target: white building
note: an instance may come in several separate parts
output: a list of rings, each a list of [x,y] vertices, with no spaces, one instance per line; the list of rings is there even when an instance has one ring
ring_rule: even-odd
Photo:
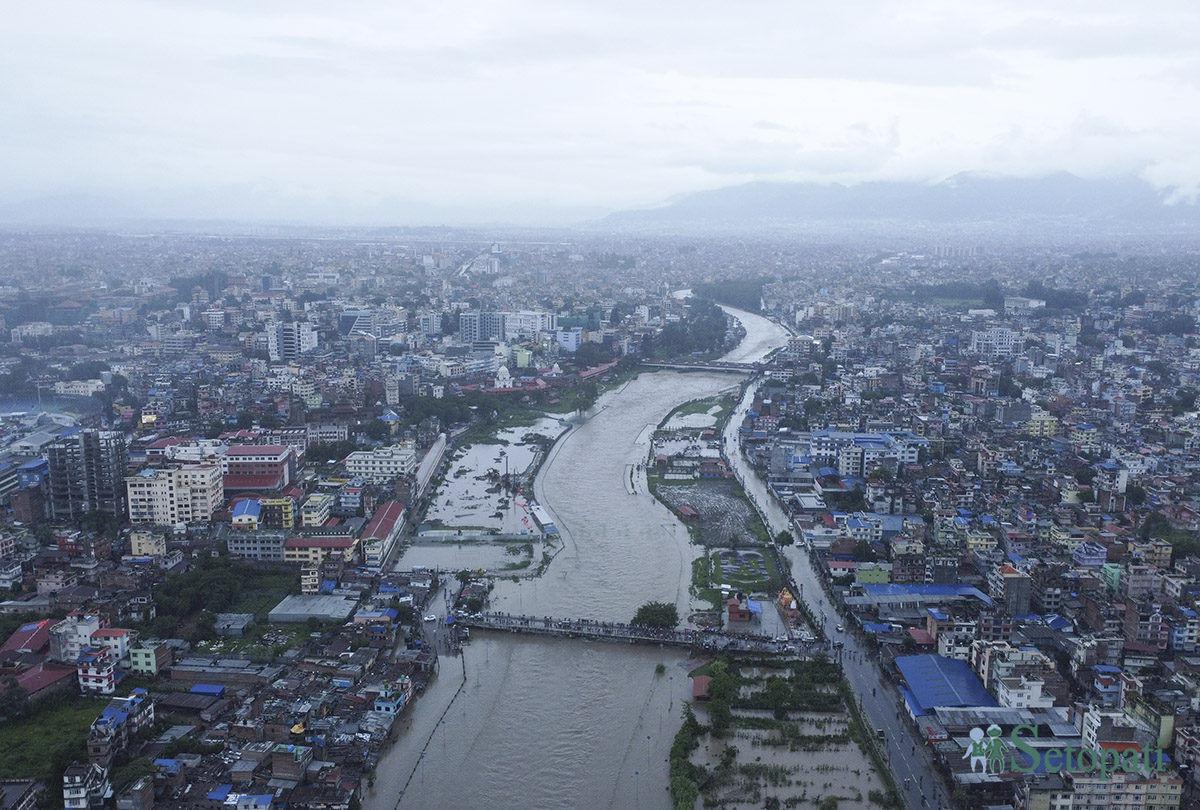
[[[81,651],[92,643],[92,635],[103,627],[101,620],[95,615],[70,616],[52,626],[50,630],[50,657],[57,662],[74,665],[79,657]]]
[[[416,449],[410,441],[395,445],[377,448],[373,450],[352,452],[345,460],[348,473],[352,476],[367,479],[375,483],[382,483],[396,477],[410,475],[416,468]]]
[[[300,355],[316,349],[318,345],[318,337],[316,328],[313,324],[305,322],[273,322],[266,325],[269,359],[273,362],[294,360]]]
[[[11,342],[19,344],[28,339],[43,337],[48,337],[53,335],[53,326],[47,322],[34,322],[20,325],[11,329]]]
[[[969,351],[975,354],[979,354],[989,359],[995,359],[1001,357],[1012,357],[1019,353],[1023,344],[1021,333],[1009,329],[996,327],[985,330],[973,330]]]
[[[530,338],[534,338],[542,332],[556,329],[557,317],[552,313],[531,311],[503,312],[503,333],[504,339],[510,341]]]
[[[128,509],[130,522],[169,526],[178,523],[196,523],[208,521],[224,501],[221,465],[213,464],[197,464],[168,469],[147,470],[125,479],[127,491]]]
[[[82,396],[90,396],[96,393],[102,393],[105,388],[104,383],[98,379],[93,379],[89,380],[59,381],[54,384],[54,393],[59,395]]]
[[[1031,708],[1051,708],[1054,704],[1054,696],[1043,692],[1044,683],[1042,679],[1031,675],[1018,676],[1000,679],[997,684],[997,699],[1001,706],[1005,707],[1026,709]]]

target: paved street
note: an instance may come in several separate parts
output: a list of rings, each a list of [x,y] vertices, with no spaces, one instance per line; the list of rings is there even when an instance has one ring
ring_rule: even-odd
[[[844,623],[824,592],[811,565],[802,556],[802,562],[793,566],[792,575],[798,587],[797,596],[807,605],[831,641],[841,641],[846,646],[832,652],[842,664],[848,681],[859,700],[867,722],[875,729],[883,729],[886,755],[900,790],[909,808],[947,808],[951,805],[943,784],[935,769],[932,751],[922,742],[901,706],[901,699],[897,689],[884,682],[872,655],[865,645],[849,631],[838,632],[835,627]],[[745,398],[727,424],[724,433],[726,455],[748,495],[765,519],[771,534],[791,529],[785,513],[769,496],[765,485],[751,469],[738,449],[737,428],[744,416],[750,398]]]

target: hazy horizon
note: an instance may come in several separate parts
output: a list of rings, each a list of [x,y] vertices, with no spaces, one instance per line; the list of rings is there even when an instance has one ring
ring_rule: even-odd
[[[676,195],[758,181],[860,182],[878,180],[933,182],[964,171],[1030,178],[1064,170],[1088,178],[1132,175],[1191,198],[1200,182],[1200,163],[1191,146],[1200,134],[1200,67],[1188,34],[1200,20],[1200,9],[1179,1],[1136,6],[1107,2],[973,4],[856,2],[832,8],[769,3],[746,7],[688,4],[574,6],[529,0],[457,6],[343,4],[334,9],[315,3],[127,3],[52,2],[14,9],[0,37],[7,69],[0,86],[7,122],[0,132],[1,203],[85,195],[136,218],[209,218],[346,222],[418,217],[424,224],[498,222],[564,224],[659,203]]]

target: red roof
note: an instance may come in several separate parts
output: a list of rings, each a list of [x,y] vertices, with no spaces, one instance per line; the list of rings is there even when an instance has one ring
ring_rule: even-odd
[[[147,446],[147,450],[162,449],[187,443],[191,440],[180,437],[165,437],[157,440]]]
[[[693,699],[701,701],[709,700],[710,696],[709,691],[712,678],[709,676],[695,676],[693,679]]]
[[[114,628],[103,628],[93,632],[91,638],[118,638],[126,635],[130,632],[128,629]]]
[[[934,638],[927,630],[916,628],[910,628],[909,633],[910,637],[919,645],[928,646],[936,643]]]
[[[283,473],[277,474],[227,474],[223,476],[223,485],[226,490],[234,489],[247,490],[263,490],[278,489],[282,485]]]
[[[56,621],[52,619],[43,620],[29,623],[17,629],[0,648],[0,651],[29,650],[31,652],[39,652],[49,645],[49,629]]]
[[[364,539],[383,539],[391,535],[395,528],[396,523],[400,520],[404,512],[404,505],[393,501],[380,505],[376,511],[373,518],[366,528],[361,536]]]
[[[47,662],[20,673],[16,677],[17,685],[27,690],[28,697],[36,697],[41,692],[66,679],[74,679],[77,671],[74,667]],[[0,691],[4,690],[4,685],[0,681]]]

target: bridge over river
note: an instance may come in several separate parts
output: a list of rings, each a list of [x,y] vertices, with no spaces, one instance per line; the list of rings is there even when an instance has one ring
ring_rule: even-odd
[[[747,374],[752,374],[768,367],[760,363],[748,363],[717,361],[674,362],[651,362],[643,361],[640,367],[655,369],[687,370]]]
[[[738,634],[715,630],[662,630],[650,627],[580,619],[563,619],[496,613],[487,613],[455,619],[457,624],[476,629],[566,638],[660,645],[698,649],[719,653],[775,655],[807,655],[824,648],[820,643],[806,644],[789,640],[775,640],[760,636]]]

